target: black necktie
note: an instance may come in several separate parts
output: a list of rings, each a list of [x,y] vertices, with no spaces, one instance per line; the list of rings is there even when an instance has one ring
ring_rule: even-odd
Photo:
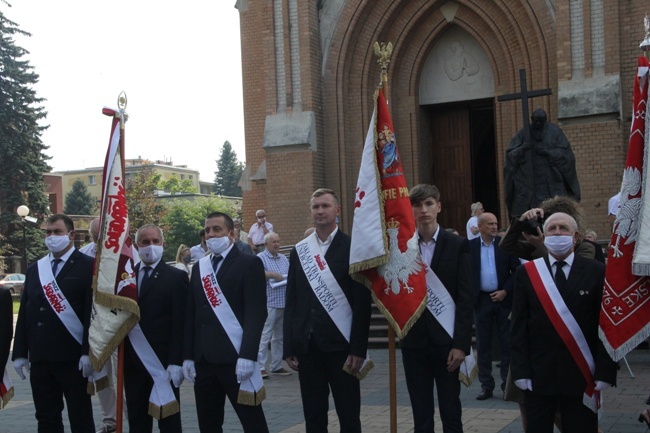
[[[140,294],[142,288],[143,288],[147,281],[149,277],[149,274],[152,268],[150,266],[146,266],[142,269],[144,270],[144,274],[140,282],[139,288],[140,288],[138,295],[139,294]]]
[[[52,260],[52,272],[55,277],[56,277],[56,274],[59,263],[62,262],[62,259],[57,259],[59,258]]]
[[[214,255],[212,258],[212,264],[213,270],[215,274],[217,273],[217,269],[218,265],[223,258],[221,255]]]
[[[556,265],[555,282],[556,286],[561,293],[564,289],[566,285],[567,279],[566,281],[566,276],[563,270],[563,266],[567,264],[566,262],[562,261],[558,261],[554,264]]]

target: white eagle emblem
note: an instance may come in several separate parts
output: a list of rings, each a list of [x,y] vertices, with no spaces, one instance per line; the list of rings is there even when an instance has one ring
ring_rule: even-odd
[[[401,252],[398,245],[398,240],[399,222],[393,221],[387,224],[387,232],[390,240],[389,251],[389,261],[385,264],[378,267],[378,274],[383,277],[387,285],[385,292],[387,294],[391,291],[396,295],[400,293],[402,287],[410,294],[414,289],[408,285],[409,276],[415,274],[421,271],[424,265],[419,255],[419,248],[417,231],[415,231],[413,236],[407,243],[407,251]]]
[[[624,172],[619,208],[615,219],[613,231],[616,236],[616,241],[611,247],[613,250],[613,257],[618,258],[624,255],[619,248],[620,241],[625,237],[624,245],[628,245],[637,241],[640,223],[641,197],[629,198],[636,195],[641,191],[642,176],[639,170],[633,167],[627,167]]]

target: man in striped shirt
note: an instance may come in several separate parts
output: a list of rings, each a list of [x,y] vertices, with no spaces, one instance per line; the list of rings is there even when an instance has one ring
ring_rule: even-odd
[[[264,237],[265,250],[257,255],[263,261],[267,283],[267,310],[268,314],[261,337],[258,359],[263,378],[268,378],[268,373],[266,369],[268,357],[268,345],[271,341],[271,351],[270,372],[275,375],[286,376],[292,374],[282,367],[283,343],[283,320],[285,304],[286,282],[289,266],[289,261],[283,254],[279,254],[280,244],[280,238],[277,233],[269,232]]]

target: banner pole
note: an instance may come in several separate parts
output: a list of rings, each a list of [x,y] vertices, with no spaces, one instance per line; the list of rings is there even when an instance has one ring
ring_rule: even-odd
[[[123,420],[124,398],[124,342],[123,339],[118,348],[118,362],[116,375],[117,379],[116,390],[117,399],[116,404],[116,433],[123,433]],[[118,97],[118,106],[119,110],[117,114],[120,118],[120,132],[119,149],[120,155],[125,155],[125,124],[128,117],[125,111],[127,102],[126,93],[122,91]],[[125,171],[125,163],[124,158],[121,158],[122,172],[123,174]],[[124,189],[125,188],[124,179],[122,179]]]
[[[396,357],[395,334],[393,327],[388,323],[388,340],[389,362],[389,409],[390,433],[397,433],[397,415],[396,392]],[[388,104],[389,98],[389,94],[387,74],[387,69],[390,62],[390,57],[392,53],[392,44],[389,42],[388,44],[376,42],[374,47],[376,56],[378,57],[377,62],[380,66],[381,70],[381,85],[384,96]]]

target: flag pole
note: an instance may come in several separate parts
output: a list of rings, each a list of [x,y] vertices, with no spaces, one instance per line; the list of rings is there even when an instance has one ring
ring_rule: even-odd
[[[395,331],[389,322],[388,327],[388,340],[389,362],[389,409],[390,433],[397,433],[397,419],[396,415],[397,411],[396,398],[396,356]],[[375,55],[381,70],[380,84],[388,105],[388,87],[387,70],[392,52],[393,47],[391,42],[390,44],[375,42],[374,49]]]
[[[124,340],[122,340],[118,347],[118,359],[116,376],[117,380],[116,387],[116,433],[123,433],[123,427],[124,392]],[[120,118],[120,132],[119,149],[120,155],[125,155],[125,124],[128,117],[126,112],[127,98],[123,90],[118,97],[118,110],[115,116]],[[126,172],[124,158],[121,157],[122,173]]]

